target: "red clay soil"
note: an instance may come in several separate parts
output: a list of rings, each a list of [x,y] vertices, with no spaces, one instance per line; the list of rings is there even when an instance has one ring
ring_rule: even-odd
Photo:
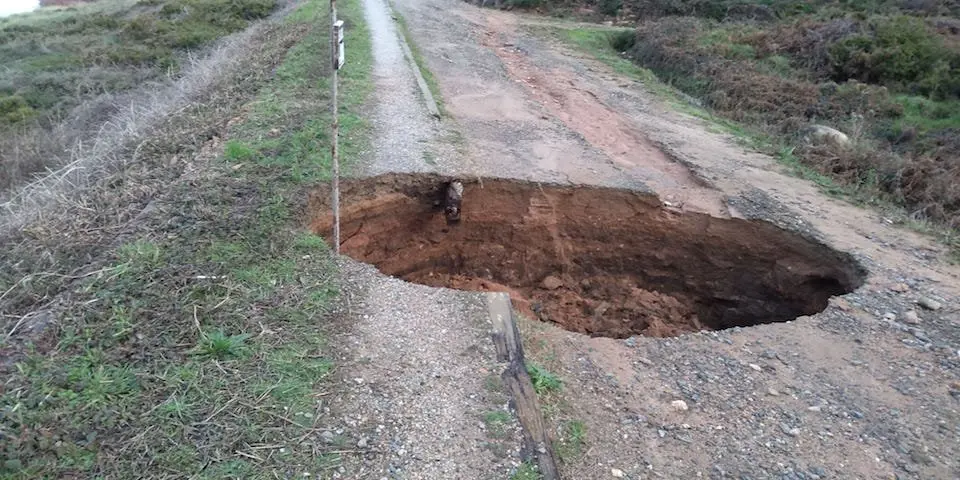
[[[508,292],[521,312],[580,333],[621,338],[632,335],[669,336],[685,332],[785,321],[824,310],[830,297],[851,291],[862,283],[863,270],[847,255],[765,222],[719,218],[697,213],[680,213],[663,209],[655,196],[624,190],[576,186],[555,186],[509,180],[488,179],[464,187],[461,222],[448,225],[441,209],[446,180],[436,175],[389,175],[347,182],[343,185],[341,252],[378,267],[383,273],[426,285],[471,290]],[[321,189],[310,199],[313,231],[327,237],[330,221],[327,190]]]

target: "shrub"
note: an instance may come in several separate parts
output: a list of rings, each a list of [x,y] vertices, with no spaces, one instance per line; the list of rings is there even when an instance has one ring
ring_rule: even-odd
[[[610,46],[617,52],[625,52],[630,50],[635,46],[637,38],[637,34],[635,30],[624,30],[610,35],[609,40]]]
[[[870,20],[867,32],[850,36],[839,41],[830,48],[830,54],[834,79],[840,81],[855,79],[865,82],[925,89],[927,93],[934,91],[946,92],[952,88],[947,80],[951,73],[951,57],[955,55],[943,45],[939,37],[928,29],[923,20],[913,17],[901,15],[892,17],[877,17]]]
[[[609,16],[617,16],[623,6],[623,0],[600,0],[598,4],[598,10],[601,14]]]
[[[0,123],[15,124],[31,118],[35,115],[35,111],[30,106],[25,99],[17,95],[0,96]]]

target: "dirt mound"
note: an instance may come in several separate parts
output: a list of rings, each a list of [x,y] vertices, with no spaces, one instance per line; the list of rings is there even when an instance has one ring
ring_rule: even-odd
[[[822,311],[830,297],[851,291],[861,284],[864,271],[848,256],[764,222],[717,218],[702,214],[683,214],[663,209],[656,197],[625,190],[544,185],[507,180],[489,180],[464,186],[462,222],[448,226],[441,209],[445,180],[437,176],[388,175],[344,184],[341,252],[377,266],[383,273],[430,286],[509,292],[524,313],[587,334],[620,338],[636,334],[665,336],[704,329],[719,329],[789,320]],[[312,200],[313,230],[327,234],[330,222],[326,191],[317,191]]]

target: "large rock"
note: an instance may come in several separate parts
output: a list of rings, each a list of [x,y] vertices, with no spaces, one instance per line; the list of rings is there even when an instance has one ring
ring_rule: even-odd
[[[821,125],[814,125],[805,129],[804,132],[807,142],[820,145],[831,145],[841,147],[846,147],[850,145],[850,140],[847,134],[833,128]]]

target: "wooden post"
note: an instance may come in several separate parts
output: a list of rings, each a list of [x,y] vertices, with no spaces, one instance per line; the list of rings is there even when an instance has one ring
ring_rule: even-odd
[[[340,251],[340,220],[339,197],[339,179],[340,175],[338,145],[339,128],[338,111],[338,80],[339,58],[339,44],[337,20],[336,0],[330,0],[331,36],[332,100],[332,138],[331,147],[332,169],[332,204],[334,221],[333,230],[333,238],[334,250],[337,255]]]

